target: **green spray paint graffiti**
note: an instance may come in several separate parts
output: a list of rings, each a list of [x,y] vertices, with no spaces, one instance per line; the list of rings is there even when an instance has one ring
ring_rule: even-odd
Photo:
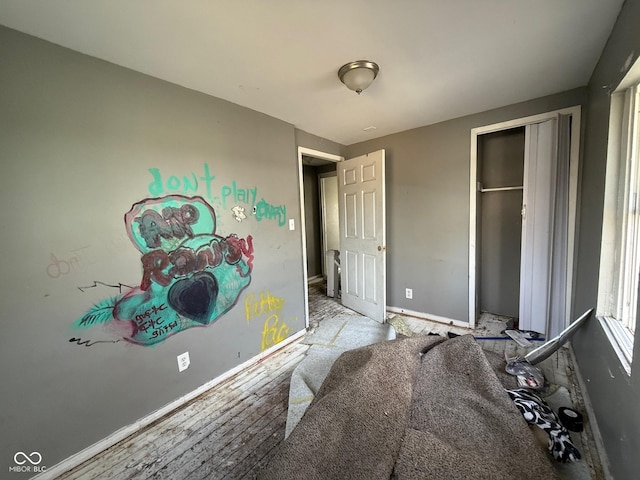
[[[105,300],[97,304],[74,323],[74,328],[87,328],[101,323],[128,342],[142,345],[153,345],[185,329],[210,325],[235,305],[241,293],[250,283],[253,264],[253,245],[251,235],[245,240],[233,234],[226,237],[216,235],[215,210],[202,198],[171,195],[159,198],[151,198],[135,204],[125,215],[125,223],[128,236],[141,254],[143,273],[140,285],[120,295]]]
[[[216,178],[212,173],[208,164],[204,163],[202,176],[192,172],[187,175],[164,175],[159,168],[148,168],[153,180],[148,185],[149,193],[156,198],[166,194],[184,194],[197,193],[204,189],[206,198],[210,201],[220,205],[223,211],[236,209],[233,216],[239,222],[245,219],[244,208],[237,204],[247,204],[256,221],[267,220],[276,222],[279,227],[285,226],[287,222],[287,216],[286,205],[277,205],[269,203],[263,198],[258,199],[258,188],[241,185],[234,180],[230,184],[221,186],[219,192],[215,188],[214,182]],[[242,215],[238,215],[238,209],[242,210]]]

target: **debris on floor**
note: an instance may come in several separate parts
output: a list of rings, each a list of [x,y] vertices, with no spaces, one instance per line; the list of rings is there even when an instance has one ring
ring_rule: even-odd
[[[549,437],[548,446],[548,450],[556,460],[564,463],[569,462],[574,462],[581,459],[581,454],[571,440],[570,435],[566,428],[562,425],[554,412],[546,402],[540,397],[536,395],[527,388],[507,390],[507,392],[529,425],[537,427],[546,432]]]
[[[559,334],[555,337],[536,349],[528,353],[525,357],[528,362],[534,365],[542,361],[547,358],[565,344],[573,335],[593,312],[593,307],[582,314],[577,320],[573,322]]]
[[[506,367],[505,368],[506,372],[511,374],[517,377],[518,385],[522,387],[530,388],[536,390],[542,390],[545,386],[545,378],[543,373],[540,369],[529,363],[526,359],[518,357],[510,359],[505,356]]]
[[[397,336],[405,336],[409,337],[414,335],[414,333],[411,329],[406,323],[403,318],[397,315],[395,315],[387,319],[387,323],[388,323],[395,329]]]
[[[534,392],[550,406],[566,429],[573,432],[564,421],[565,416],[560,413],[569,410],[577,412],[585,412],[585,405],[572,361],[567,339],[561,342],[560,346],[556,348],[557,342],[553,343],[554,351],[550,353],[548,348],[538,348],[544,340],[542,336],[535,338],[526,337],[534,344],[530,347],[523,347],[504,334],[507,329],[517,330],[517,323],[506,317],[483,313],[472,332],[485,351],[496,353],[506,358],[525,358],[529,353],[537,350],[545,355],[528,356],[538,362],[534,366],[541,371],[544,379],[544,388]],[[582,456],[582,460],[575,462],[556,462],[556,470],[563,480],[583,480],[604,478],[603,468],[600,462],[587,415],[580,414],[583,430],[572,434],[571,441]],[[450,338],[471,332],[467,328],[415,318],[407,315],[394,315],[387,319],[400,334],[400,329],[408,328],[411,332],[402,334],[407,336],[435,334]],[[537,437],[538,431],[544,438],[544,446],[548,441],[548,435],[538,428],[531,428]],[[574,329],[579,328],[583,321],[582,316],[574,322]],[[590,316],[591,311],[587,311],[586,317]],[[527,335],[532,332],[522,332]]]
[[[533,346],[533,344],[527,337],[524,333],[517,330],[512,329],[508,329],[504,331],[506,335],[507,335],[520,345],[520,346],[527,347]]]

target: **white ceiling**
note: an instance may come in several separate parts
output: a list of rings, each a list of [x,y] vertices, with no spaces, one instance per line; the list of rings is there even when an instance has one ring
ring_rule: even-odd
[[[0,23],[55,43],[262,112],[292,124],[301,129],[345,145],[586,85],[619,13],[624,0],[162,0],[0,0]],[[370,88],[358,96],[339,82],[336,72],[342,64],[363,58],[379,63],[381,72]],[[375,125],[375,131],[362,130]]]

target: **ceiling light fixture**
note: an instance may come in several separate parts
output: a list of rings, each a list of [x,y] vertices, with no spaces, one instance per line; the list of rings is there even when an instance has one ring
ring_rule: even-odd
[[[351,62],[344,65],[338,70],[338,75],[342,83],[343,83],[351,90],[359,94],[371,84],[379,72],[379,66],[373,62],[365,60],[358,60],[360,61]]]

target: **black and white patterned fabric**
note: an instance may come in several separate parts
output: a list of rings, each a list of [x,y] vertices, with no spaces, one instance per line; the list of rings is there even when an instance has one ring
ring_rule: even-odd
[[[544,400],[526,388],[517,389],[507,390],[509,395],[528,424],[536,426],[545,431],[549,436],[549,450],[555,459],[562,462],[571,462],[581,459],[580,453],[571,441],[569,433],[564,426],[562,426],[557,416]]]

